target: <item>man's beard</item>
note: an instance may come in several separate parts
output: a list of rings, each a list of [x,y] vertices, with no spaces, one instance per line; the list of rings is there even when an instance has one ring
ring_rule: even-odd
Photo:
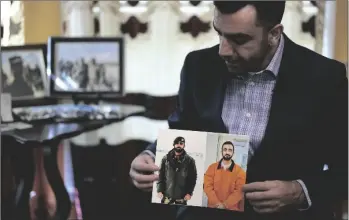
[[[271,49],[268,45],[263,48],[261,48],[261,51],[258,56],[254,57],[251,61],[251,65],[249,65],[253,68],[249,71],[252,72],[258,72],[263,70],[268,67],[266,66],[263,66],[265,61],[269,55]],[[269,64],[268,62],[267,66],[268,64]]]
[[[185,150],[184,149],[179,147],[176,147],[174,148],[175,152],[180,153],[181,153]]]
[[[257,72],[262,71],[265,67],[263,65],[267,56],[268,56],[272,49],[267,40],[263,41],[260,49],[259,52],[250,57],[248,60],[241,59],[236,61],[234,61],[230,58],[226,58],[225,61],[229,63],[235,63],[237,62],[240,68],[234,69],[229,68],[228,63],[227,65],[229,72],[230,72],[234,75],[240,76],[244,76],[248,74],[246,73],[253,72]]]
[[[232,156],[227,154],[223,156],[223,159],[227,161],[231,160],[232,158]]]

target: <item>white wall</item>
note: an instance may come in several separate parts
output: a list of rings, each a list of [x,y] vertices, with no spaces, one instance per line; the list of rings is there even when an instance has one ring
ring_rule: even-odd
[[[193,50],[199,49],[214,45],[218,43],[218,37],[214,30],[203,34],[195,39],[189,34],[180,32],[180,22],[188,19],[187,15],[174,8],[177,7],[174,1],[162,2],[153,1],[149,7],[151,11],[148,15],[139,16],[143,22],[148,21],[148,33],[138,35],[134,40],[125,34],[126,48],[126,78],[125,80],[127,92],[144,92],[151,95],[160,96],[173,95],[177,94],[179,85],[179,75],[186,54]]]
[[[212,163],[218,162],[216,161],[220,160],[217,158],[218,151],[219,149],[217,144],[219,140],[219,135],[218,135],[214,133],[208,133],[207,136],[207,145],[206,150],[205,167],[205,173],[207,169]]]
[[[310,33],[303,33],[302,30],[302,22],[308,20],[312,13],[312,11],[308,10],[303,10],[302,7],[302,2],[300,1],[286,1],[286,5],[285,12],[283,18],[282,23],[284,27],[284,32],[290,39],[296,43],[313,50],[315,49],[315,40],[311,35]]]

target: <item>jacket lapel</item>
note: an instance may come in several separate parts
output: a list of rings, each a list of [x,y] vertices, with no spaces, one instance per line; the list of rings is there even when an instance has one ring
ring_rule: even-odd
[[[218,55],[218,45],[217,50],[215,54],[211,58],[210,62],[207,62],[208,65],[203,65],[202,67],[203,69],[199,72],[203,73],[196,82],[195,90],[194,97],[195,95],[194,101],[195,100],[200,119],[200,130],[212,132],[223,133],[228,133],[221,116],[226,86],[227,84],[225,79],[227,74],[227,69],[224,62]],[[217,63],[217,65],[212,65],[212,63]]]
[[[278,138],[282,137],[284,130],[279,128],[287,123],[288,117],[287,118],[288,112],[293,112],[292,108],[297,107],[292,104],[297,92],[296,84],[297,76],[301,71],[297,62],[297,58],[294,57],[295,52],[293,51],[298,47],[284,34],[285,42],[284,49],[281,63],[275,86],[273,93],[272,98],[268,121],[265,132],[264,137],[259,147],[254,153],[254,155],[251,159],[249,165],[251,165],[258,160],[268,160],[268,157],[265,156],[270,154],[276,150],[280,150],[283,146],[277,146]],[[259,158],[260,154],[266,154],[263,156]],[[278,149],[275,149],[276,146]]]

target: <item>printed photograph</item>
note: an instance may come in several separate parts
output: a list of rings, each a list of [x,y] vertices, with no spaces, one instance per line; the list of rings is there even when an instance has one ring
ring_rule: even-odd
[[[152,202],[156,203],[172,205],[183,205],[212,208],[223,209],[242,212],[244,211],[244,198],[241,189],[246,181],[247,164],[248,160],[249,136],[226,134],[166,129],[159,132],[157,143],[157,147],[155,163],[161,168],[158,172],[159,180],[153,184]]]
[[[119,55],[120,47],[119,42],[56,42],[54,46],[55,53],[54,56],[54,75],[55,77],[54,90],[61,92],[101,92],[120,91],[120,59]]]
[[[46,78],[46,74],[45,55],[43,50],[39,48],[37,49],[28,49],[24,47],[21,50],[20,47],[8,47],[2,49],[1,54],[1,60],[2,64],[1,69],[2,93],[10,93],[13,99],[30,98],[40,98],[45,96],[46,86],[47,81]]]
[[[158,173],[159,177],[159,182],[154,183],[154,187],[152,199],[154,203],[186,205],[197,206],[202,206],[204,164],[205,156],[206,140],[207,136],[205,132],[186,131],[174,130],[161,130],[158,135],[156,157],[155,163],[161,168]]]
[[[242,192],[242,187],[246,182],[246,176],[248,159],[249,145],[249,137],[241,135],[225,134],[207,133],[207,142],[204,179],[204,185],[203,206],[205,207],[223,209],[244,212],[244,196]]]

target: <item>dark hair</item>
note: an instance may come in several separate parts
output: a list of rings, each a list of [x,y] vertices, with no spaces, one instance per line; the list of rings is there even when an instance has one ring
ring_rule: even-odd
[[[214,1],[214,5],[221,13],[226,14],[231,14],[236,12],[248,5],[251,5],[255,7],[257,14],[258,23],[268,28],[273,27],[281,22],[285,9],[285,1],[273,0],[275,1]]]
[[[180,137],[176,137],[173,143],[173,146],[179,143],[179,142],[183,142],[185,145],[185,141],[184,137],[178,136]]]
[[[226,145],[232,145],[233,147],[233,151],[235,151],[235,147],[233,143],[231,141],[227,141],[222,144],[222,149],[223,151],[223,146]]]

